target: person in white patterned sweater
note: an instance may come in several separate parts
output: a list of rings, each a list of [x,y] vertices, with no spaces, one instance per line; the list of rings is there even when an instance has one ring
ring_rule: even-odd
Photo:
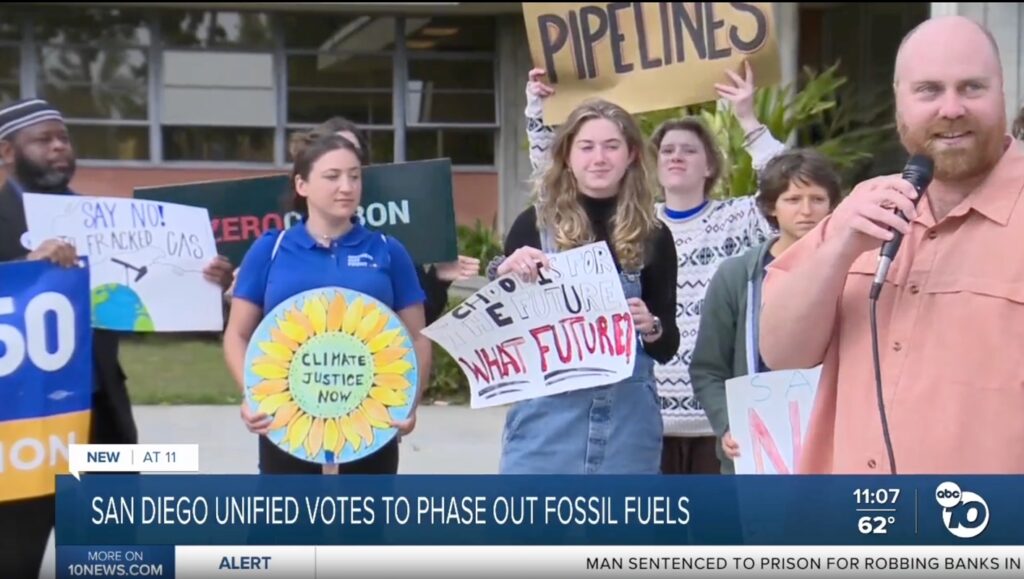
[[[657,215],[672,231],[678,258],[677,302],[676,315],[680,336],[679,350],[669,363],[656,366],[655,370],[664,426],[662,474],[719,474],[721,467],[716,451],[717,445],[709,420],[694,395],[688,370],[699,327],[701,308],[706,290],[719,264],[727,258],[738,255],[763,242],[775,233],[756,206],[755,195],[719,200],[709,198],[722,172],[722,155],[710,132],[697,117],[668,120],[655,130],[650,143],[657,153],[659,183],[663,190],[664,202],[658,203]],[[718,94],[729,103],[746,135],[745,145],[757,172],[786,148],[758,120],[753,108],[754,84],[752,71],[747,63],[743,77],[727,70],[731,83],[715,84]],[[545,70],[535,69],[529,72],[526,113],[530,160],[536,176],[550,163],[550,150],[555,130],[543,122],[543,101],[555,90],[541,81]]]

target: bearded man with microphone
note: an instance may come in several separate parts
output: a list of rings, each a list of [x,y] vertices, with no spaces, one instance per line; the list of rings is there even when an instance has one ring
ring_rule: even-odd
[[[965,17],[929,19],[906,36],[896,58],[894,82],[897,123],[902,144],[913,157],[903,175],[883,176],[858,184],[833,213],[768,267],[760,329],[761,354],[772,369],[822,367],[822,375],[797,471],[810,474],[955,474],[1024,473],[1024,366],[1019,359],[1024,346],[1024,154],[1008,131],[1002,69],[997,45],[988,31]]]

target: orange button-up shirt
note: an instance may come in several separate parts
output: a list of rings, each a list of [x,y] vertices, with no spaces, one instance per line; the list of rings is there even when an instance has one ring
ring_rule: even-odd
[[[919,210],[889,272],[877,307],[880,356],[885,408],[898,473],[1024,473],[1024,194],[1024,155],[1018,142],[1013,140],[988,178],[948,215],[936,224],[926,196],[919,202]],[[837,321],[823,363],[821,379],[798,469],[799,473],[884,474],[890,472],[877,400],[872,353],[868,295],[879,257],[877,249],[860,256],[850,268],[838,308]],[[764,284],[769,287],[821,245],[828,234],[828,218],[771,264]]]

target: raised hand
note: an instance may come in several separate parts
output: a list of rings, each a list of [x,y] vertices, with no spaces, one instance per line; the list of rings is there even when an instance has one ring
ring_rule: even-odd
[[[538,68],[530,70],[528,77],[527,90],[527,94],[542,99],[544,99],[554,94],[555,89],[540,80],[546,75],[546,70]]]
[[[732,83],[716,83],[715,87],[719,95],[730,102],[737,119],[745,132],[749,133],[760,125],[754,110],[754,97],[755,91],[754,76],[749,61],[744,61],[744,76],[742,77],[730,70],[726,71]]]

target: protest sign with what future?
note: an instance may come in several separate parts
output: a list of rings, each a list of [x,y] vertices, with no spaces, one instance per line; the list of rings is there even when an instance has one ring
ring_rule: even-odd
[[[716,98],[714,84],[723,80],[726,70],[739,70],[744,60],[749,60],[759,84],[771,84],[780,81],[780,65],[771,3],[523,3],[523,9],[533,64],[546,70],[550,82],[557,90],[545,105],[545,122],[560,124],[578,103],[587,98],[599,97],[614,101],[633,114],[705,102]]]
[[[607,244],[600,242],[549,256],[551,268],[544,270],[536,283],[526,283],[511,275],[500,278],[482,288],[425,330],[424,334],[442,346],[459,364],[470,382],[472,408],[481,408],[617,382],[631,375],[638,345],[631,314]]]

